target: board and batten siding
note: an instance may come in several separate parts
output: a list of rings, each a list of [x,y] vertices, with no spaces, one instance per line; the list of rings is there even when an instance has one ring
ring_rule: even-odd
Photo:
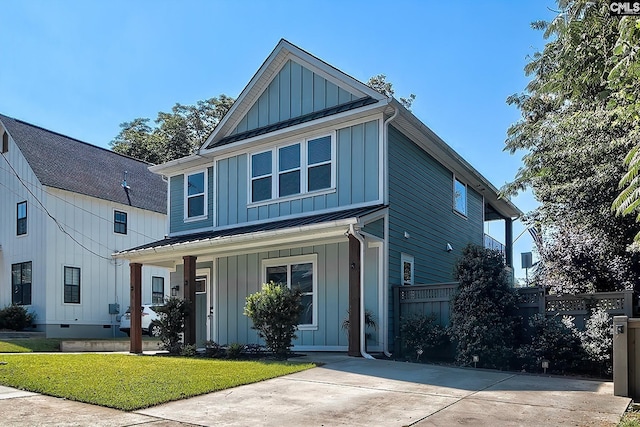
[[[170,233],[174,233],[213,227],[214,192],[213,191],[213,166],[207,169],[207,189],[208,193],[207,206],[208,213],[205,219],[197,221],[185,221],[184,204],[184,175],[177,175],[169,178],[169,184],[170,210],[169,215]]]
[[[453,280],[453,269],[463,247],[470,243],[483,245],[483,205],[482,195],[467,187],[467,218],[453,212],[453,173],[447,169],[395,128],[390,125],[388,150],[389,157],[389,284],[392,286],[401,284],[401,254],[405,253],[414,257],[414,276],[416,284],[423,283],[449,282]],[[449,242],[454,250],[447,253],[446,246]],[[405,238],[405,231],[410,236]]]
[[[305,67],[292,60],[288,60],[280,71],[273,79],[269,85],[231,133],[235,134],[259,128],[349,102],[357,98],[354,95],[332,83]]]
[[[255,330],[251,329],[251,322],[243,313],[246,297],[260,290],[262,283],[262,260],[310,254],[317,254],[317,282],[318,326],[317,330],[299,330],[294,345],[301,346],[348,346],[347,338],[341,327],[342,320],[347,316],[349,275],[348,260],[348,241],[337,243],[332,243],[217,258],[215,269],[215,302],[214,313],[217,317],[217,330],[212,334],[220,344],[241,343],[261,343]]]
[[[379,177],[381,172],[379,156],[380,148],[379,127],[377,119],[368,122],[340,129],[336,133],[336,188],[334,192],[311,196],[301,194],[299,198],[280,202],[276,200],[256,206],[248,206],[248,168],[249,156],[245,154],[218,160],[216,168],[218,174],[215,203],[218,227],[240,224],[247,222],[271,219],[283,216],[310,212],[376,201],[380,199],[380,182]],[[171,214],[172,218],[172,232],[186,230],[191,224],[173,227],[176,218],[183,219],[182,206],[174,206],[174,199],[182,204],[182,185],[178,182],[175,196],[173,192],[174,186],[172,182]]]

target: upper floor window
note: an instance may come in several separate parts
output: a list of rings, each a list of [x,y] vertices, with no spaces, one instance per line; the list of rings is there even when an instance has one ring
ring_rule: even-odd
[[[12,304],[19,305],[30,305],[32,301],[31,291],[32,277],[32,262],[21,262],[23,263],[12,264]]]
[[[186,190],[185,217],[188,219],[202,217],[206,215],[206,172],[203,171],[186,175]]]
[[[457,179],[454,179],[454,203],[453,208],[459,213],[465,216],[467,215],[467,190],[466,185]]]
[[[160,277],[152,276],[152,304],[164,304],[164,278]]]
[[[335,167],[335,159],[333,143],[331,135],[318,138],[310,139],[303,142],[277,147],[270,150],[252,154],[250,171],[251,191],[250,202],[254,203],[272,199],[293,196],[304,193],[331,189],[334,185],[333,178]]]
[[[120,234],[127,234],[127,213],[125,212],[118,211],[114,211],[114,232]]]
[[[24,201],[17,204],[17,235],[23,235],[27,234],[27,203],[28,202]]]
[[[263,260],[263,265],[264,281],[284,284],[293,289],[300,289],[302,296],[302,310],[299,321],[298,327],[301,329],[312,329],[316,327],[317,323],[317,281],[316,272],[317,258],[316,254],[306,255],[293,257]]]
[[[4,153],[8,152],[8,147],[9,143],[8,139],[8,134],[5,130],[3,133],[2,142],[2,153]]]
[[[73,303],[80,304],[80,268],[72,267],[64,266],[64,303]]]
[[[401,268],[402,282],[401,280],[402,285],[414,285],[414,257],[410,255],[402,253],[401,256]]]

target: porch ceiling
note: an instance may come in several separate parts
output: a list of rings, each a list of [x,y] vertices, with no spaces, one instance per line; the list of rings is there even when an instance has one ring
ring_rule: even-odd
[[[178,263],[182,263],[182,257],[187,255],[194,256],[224,254],[247,251],[285,244],[298,244],[336,237],[344,237],[350,224],[359,224],[359,219],[383,209],[383,205],[373,206],[276,221],[266,222],[238,227],[172,237],[113,254],[114,258],[122,258],[139,263],[169,267],[173,267]]]

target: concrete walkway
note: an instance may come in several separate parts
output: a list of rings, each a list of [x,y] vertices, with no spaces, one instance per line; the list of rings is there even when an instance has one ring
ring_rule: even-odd
[[[307,359],[325,362],[324,366],[291,375],[128,413],[101,407],[0,387],[0,424],[22,426],[58,425],[127,426],[137,425],[162,426],[197,425],[256,426],[446,426],[461,424],[479,426],[486,425],[555,426],[559,425],[586,426],[616,426],[630,399],[613,396],[613,384],[609,382],[525,375],[501,372],[352,358],[341,355],[316,354]]]

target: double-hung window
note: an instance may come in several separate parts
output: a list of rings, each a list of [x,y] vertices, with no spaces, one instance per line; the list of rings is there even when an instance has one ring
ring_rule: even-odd
[[[127,213],[125,212],[118,211],[114,211],[114,233],[123,234],[127,234]]]
[[[263,260],[264,281],[278,283],[286,285],[292,289],[299,289],[302,295],[301,305],[302,309],[298,324],[299,329],[314,329],[317,325],[317,276],[316,272],[317,258],[316,254],[284,258]]]
[[[27,235],[27,203],[28,202],[24,201],[17,204],[17,235]]]
[[[152,276],[152,304],[164,304],[164,278],[162,277]]]
[[[317,138],[309,139],[297,143],[276,147],[270,150],[251,154],[250,181],[250,202],[255,203],[273,199],[295,196],[301,194],[331,189],[333,185],[334,165],[335,157],[332,136],[325,136]]]
[[[454,210],[462,215],[467,216],[467,190],[466,185],[457,179],[454,178]]]
[[[80,268],[72,267],[64,266],[64,303],[71,303],[80,304],[80,287],[81,281]]]
[[[30,305],[32,301],[31,289],[32,287],[32,262],[21,262],[23,263],[12,264],[12,304],[19,305]]]
[[[206,214],[206,173],[203,171],[186,175],[186,219],[204,217]]]

